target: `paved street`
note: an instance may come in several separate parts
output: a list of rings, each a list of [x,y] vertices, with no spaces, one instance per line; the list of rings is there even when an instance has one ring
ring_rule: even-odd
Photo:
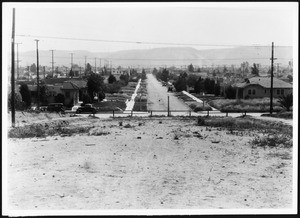
[[[147,74],[148,79],[147,80],[148,101],[148,110],[162,110],[166,111],[168,106],[168,94],[169,96],[170,106],[170,110],[190,110],[190,109],[185,103],[180,100],[171,92],[167,92],[167,87],[161,86],[163,85],[159,82],[157,80],[152,74]]]

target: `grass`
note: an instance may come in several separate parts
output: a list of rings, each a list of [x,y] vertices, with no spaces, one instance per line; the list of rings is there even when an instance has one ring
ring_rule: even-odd
[[[94,126],[84,126],[70,125],[68,121],[64,120],[58,120],[60,121],[56,121],[48,123],[44,123],[32,124],[19,127],[16,127],[12,129],[8,132],[8,137],[11,138],[24,138],[43,137],[49,136],[60,135],[65,136],[66,135],[70,136],[74,134],[88,133],[87,132]]]
[[[197,125],[202,126],[218,127],[228,129],[232,134],[235,131],[241,132],[246,131],[246,133],[253,132],[260,133],[264,134],[261,136],[257,136],[252,142],[253,145],[257,147],[276,147],[280,146],[287,147],[292,147],[292,126],[288,126],[281,123],[274,123],[274,122],[258,120],[251,118],[244,117],[244,118],[219,117],[218,117],[198,117],[197,121]]]
[[[221,99],[213,100],[208,102],[212,107],[216,108],[222,112],[268,112],[270,107],[270,99],[268,98],[258,98],[256,99]],[[273,104],[273,111],[278,112],[282,110],[282,108],[278,102],[277,99],[274,99]]]
[[[240,117],[242,118],[222,117],[206,117],[200,116],[202,117],[198,117],[197,123],[202,126],[206,126],[217,127],[226,128],[231,130],[246,131],[244,130],[251,131],[257,131],[263,133],[272,133],[277,134],[279,133],[287,135],[291,137],[292,137],[292,126],[287,125],[280,123],[276,123],[269,121],[258,120],[256,119],[250,118],[244,117],[246,118]]]
[[[206,104],[205,102],[203,107],[203,103],[198,103],[200,102],[191,101],[193,102],[185,102],[194,112],[203,111],[211,111],[212,109],[207,103]]]
[[[117,108],[122,108],[120,109],[125,110],[126,108],[126,103],[123,101],[105,101],[107,102],[102,102],[94,103],[93,106],[99,109],[97,110],[100,111],[110,111],[117,110]]]
[[[273,114],[262,114],[261,116],[273,117],[280,118],[289,119],[293,119],[293,112],[289,111],[290,112],[284,111],[282,112],[281,112]]]
[[[261,137],[256,137],[252,140],[252,144],[256,147],[280,147],[291,148],[293,144],[292,139],[283,134],[268,134],[268,135]]]

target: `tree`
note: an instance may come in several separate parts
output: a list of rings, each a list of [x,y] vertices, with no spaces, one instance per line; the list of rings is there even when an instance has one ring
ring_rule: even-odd
[[[235,99],[236,95],[236,89],[234,88],[230,85],[231,86],[228,86],[225,90],[226,98],[231,99]]]
[[[190,72],[194,72],[194,68],[192,64],[191,64],[189,65],[188,66],[188,71]]]
[[[161,80],[162,80],[166,82],[168,81],[169,75],[169,71],[167,69],[163,69],[161,76]]]
[[[48,99],[47,99],[49,96],[49,91],[46,85],[40,85],[39,87],[39,91],[40,95],[39,102],[44,103],[42,104],[46,104],[48,103]]]
[[[122,74],[120,77],[120,81],[123,81],[125,86],[126,85],[127,85],[129,81],[129,76],[127,72],[126,74]]]
[[[92,101],[91,97],[87,94],[83,94],[82,98],[83,100],[83,104],[88,104],[92,103]]]
[[[73,70],[71,69],[69,73],[69,75],[71,78],[74,77],[75,74]]]
[[[259,76],[259,70],[257,64],[253,63],[253,67],[251,67],[251,74],[256,75],[254,76]]]
[[[55,102],[60,103],[64,103],[65,99],[65,96],[62,94],[60,93],[56,95],[55,98]]]
[[[180,76],[176,81],[174,84],[174,86],[177,92],[180,92],[187,89],[187,85],[186,78],[184,76]]]
[[[108,83],[111,84],[116,82],[117,80],[115,76],[114,75],[110,75],[108,79]]]
[[[293,105],[293,94],[291,93],[285,96],[280,96],[278,101],[280,105],[284,108],[286,108],[287,111],[290,111],[290,109]]]
[[[15,95],[15,109],[18,110],[24,110],[26,106],[25,107],[25,102],[22,102],[22,98],[20,93],[16,92]],[[8,106],[10,110],[11,108],[11,92],[8,96]]]
[[[87,85],[88,93],[91,99],[94,99],[94,96],[97,95],[98,95],[100,101],[101,100],[105,98],[104,89],[104,85],[103,80],[104,80],[102,76],[98,74],[92,73],[88,78]],[[100,100],[100,96],[103,97],[104,94],[104,98],[102,98]]]
[[[30,67],[30,72],[36,73],[37,72],[37,68],[35,63],[33,63]]]
[[[287,77],[289,80],[289,82],[293,82],[293,76],[292,75],[288,75]]]
[[[146,74],[145,69],[142,69],[142,77],[141,75],[142,80],[145,80],[147,78]]]
[[[92,73],[92,68],[90,64],[88,63],[87,63],[85,71],[84,70],[85,75],[88,75]]]
[[[22,101],[26,103],[25,104],[27,108],[30,107],[31,103],[31,94],[27,84],[23,83],[22,83],[20,87],[20,93],[22,97]]]
[[[204,81],[200,76],[199,78],[196,82],[194,86],[194,89],[196,93],[199,93],[204,91]]]
[[[219,96],[220,94],[221,88],[219,83],[217,82],[216,84],[215,82],[214,91],[215,96]]]
[[[152,72],[153,75],[155,75],[159,72],[158,71],[155,67]]]
[[[198,79],[198,76],[197,76],[193,74],[192,74],[188,76],[187,79],[187,85],[190,87],[194,87]]]

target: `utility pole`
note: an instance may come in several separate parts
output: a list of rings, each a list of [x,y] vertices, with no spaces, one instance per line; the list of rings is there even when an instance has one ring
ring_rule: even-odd
[[[112,70],[112,61],[110,61],[111,75],[113,73]]]
[[[85,60],[85,72],[86,70],[86,60],[87,56],[84,56]]]
[[[39,40],[35,39],[36,43],[37,55],[37,109],[39,110],[40,101],[40,97],[39,82],[39,57],[38,48],[38,44]]]
[[[169,98],[170,96],[168,94],[167,98],[168,97],[167,101],[167,105],[168,115],[167,115],[169,118],[170,114],[170,105]]]
[[[18,45],[23,43],[15,43],[17,46],[17,79],[19,79],[19,62],[20,62],[19,58],[19,54]]]
[[[73,63],[73,54],[75,53],[70,53],[71,57],[71,69],[72,71]]]
[[[53,52],[56,50],[49,50],[52,52],[52,62],[49,63],[52,63],[52,79],[54,76],[54,62],[55,64],[54,60],[54,56]]]
[[[12,17],[13,15],[12,22],[12,32],[11,49],[11,85],[11,103],[12,121],[12,127],[15,127],[15,62],[14,50],[15,38],[15,8],[13,8],[13,12]]]
[[[270,96],[270,114],[272,114],[273,110],[273,64],[275,59],[276,61],[276,58],[274,58],[274,42],[272,42],[272,47],[271,62],[271,88],[270,93],[271,91]]]
[[[95,74],[97,70],[96,66],[96,62],[97,58],[95,58]]]

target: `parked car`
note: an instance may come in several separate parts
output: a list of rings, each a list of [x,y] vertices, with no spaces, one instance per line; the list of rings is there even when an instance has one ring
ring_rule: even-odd
[[[65,112],[65,109],[63,104],[61,103],[50,103],[47,107],[47,111],[52,112]]]
[[[97,109],[92,106],[92,104],[86,104],[83,106],[79,107],[76,111],[76,113],[82,113],[86,112],[93,113],[93,114],[97,112]]]
[[[48,106],[40,106],[40,111],[47,111]]]

